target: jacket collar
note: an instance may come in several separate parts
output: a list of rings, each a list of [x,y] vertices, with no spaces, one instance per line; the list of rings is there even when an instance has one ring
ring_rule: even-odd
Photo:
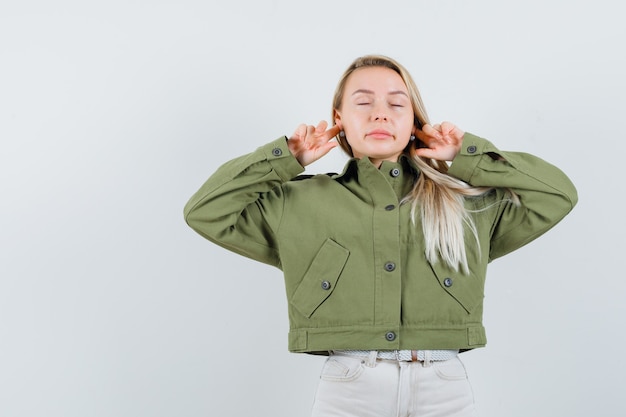
[[[405,155],[401,155],[397,162],[383,161],[380,168],[376,168],[368,158],[351,158],[346,164],[342,173],[334,176],[335,180],[343,183],[347,186],[352,183],[360,184],[358,185],[371,191],[377,190],[372,194],[380,194],[385,189],[394,193],[399,200],[400,200],[410,192],[419,174],[419,170],[411,158]]]
[[[402,174],[415,177],[419,176],[419,169],[412,158],[404,154],[401,154],[397,162],[384,161],[378,170],[383,171],[387,169],[392,169],[396,168],[401,170]],[[377,169],[368,158],[353,158],[355,157],[349,159],[341,173],[334,176],[338,179],[348,176],[357,175],[358,169],[367,169],[365,170]]]

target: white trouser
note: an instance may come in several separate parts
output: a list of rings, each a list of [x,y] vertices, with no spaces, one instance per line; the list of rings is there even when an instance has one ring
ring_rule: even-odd
[[[324,364],[313,406],[312,417],[475,417],[474,399],[464,366],[458,357],[444,361],[408,362],[376,359],[376,353],[367,357],[339,354],[332,354]]]

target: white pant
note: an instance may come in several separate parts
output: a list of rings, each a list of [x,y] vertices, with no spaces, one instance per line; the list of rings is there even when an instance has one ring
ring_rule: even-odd
[[[340,354],[333,354],[325,361],[313,406],[312,417],[475,417],[474,399],[464,366],[458,357],[450,360],[438,362],[402,362],[387,360],[377,360],[373,357],[365,358]]]

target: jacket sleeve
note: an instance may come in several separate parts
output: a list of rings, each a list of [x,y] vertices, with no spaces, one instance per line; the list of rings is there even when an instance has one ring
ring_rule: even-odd
[[[448,173],[474,186],[495,187],[502,201],[497,206],[498,212],[492,227],[490,254],[490,260],[500,257],[530,242],[549,230],[567,215],[577,203],[578,198],[576,189],[570,180],[561,170],[537,157],[525,153],[501,151],[485,139],[466,133],[464,137],[461,150],[451,165]],[[507,199],[502,190],[507,188],[515,192],[519,197],[521,205],[517,205]]]
[[[191,198],[184,207],[184,217],[188,225],[205,238],[229,250],[270,265],[280,267],[280,260],[274,236],[274,231],[281,218],[283,206],[282,184],[300,174],[304,169],[288,149],[286,137],[281,137],[251,153],[232,160],[221,166],[202,186]]]

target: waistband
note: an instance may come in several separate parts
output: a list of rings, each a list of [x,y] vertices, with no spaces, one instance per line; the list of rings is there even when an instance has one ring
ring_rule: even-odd
[[[356,350],[336,350],[331,352],[337,354],[341,354],[350,356],[367,357],[374,354],[371,352],[376,352],[376,359],[397,361],[400,362],[405,362],[444,361],[452,359],[458,355],[459,351],[457,350],[384,350],[378,351]]]

